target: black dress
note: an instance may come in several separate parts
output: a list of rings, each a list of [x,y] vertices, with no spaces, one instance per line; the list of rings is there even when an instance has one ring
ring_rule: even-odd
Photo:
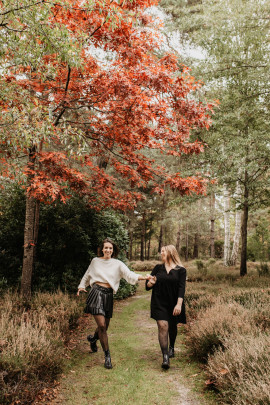
[[[177,316],[173,316],[173,310],[177,303],[179,297],[184,299],[186,279],[186,269],[178,265],[168,273],[167,272],[164,264],[156,265],[150,275],[156,276],[157,280],[155,284],[152,288],[147,287],[148,280],[146,283],[146,290],[152,289],[151,306],[151,318],[158,320],[165,320],[169,322],[182,323],[186,324],[185,304],[183,299],[181,314]]]

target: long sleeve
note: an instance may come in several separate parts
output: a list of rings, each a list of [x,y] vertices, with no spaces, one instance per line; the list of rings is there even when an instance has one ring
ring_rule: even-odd
[[[186,279],[186,269],[182,267],[179,271],[179,284],[178,293],[178,297],[183,298],[184,298],[185,293]]]
[[[158,270],[158,266],[159,265],[155,266],[151,273],[152,276],[155,276],[157,274]],[[145,287],[147,291],[151,290],[154,286],[150,287],[147,286],[148,280],[146,280]]]
[[[128,267],[122,262],[121,263],[120,269],[121,273],[121,277],[125,279],[127,282],[133,285],[137,283],[138,281],[139,275],[132,271],[130,271]]]
[[[91,278],[90,274],[91,270],[92,266],[91,268],[92,261],[89,266],[81,280],[80,285],[79,283],[78,289],[81,288],[85,289],[88,285],[89,287],[90,281],[90,276]]]

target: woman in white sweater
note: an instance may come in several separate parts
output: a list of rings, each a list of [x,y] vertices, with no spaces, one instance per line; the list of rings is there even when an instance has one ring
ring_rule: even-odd
[[[111,239],[107,238],[102,242],[102,249],[103,256],[93,258],[78,287],[78,296],[81,291],[86,292],[86,287],[90,285],[91,289],[87,298],[85,312],[93,315],[98,327],[93,335],[89,335],[86,339],[90,342],[91,350],[97,352],[97,347],[96,343],[99,338],[105,354],[105,360],[104,367],[110,369],[112,366],[109,348],[107,331],[113,311],[113,293],[116,293],[119,287],[120,279],[123,278],[129,283],[134,285],[139,280],[149,280],[150,276],[141,276],[129,270],[127,266],[121,261],[116,259],[118,252],[118,248]]]

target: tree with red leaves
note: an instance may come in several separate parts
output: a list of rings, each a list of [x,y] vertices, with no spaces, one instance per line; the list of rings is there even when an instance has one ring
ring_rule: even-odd
[[[141,197],[139,190],[151,185],[154,192],[163,193],[165,185],[184,194],[204,192],[204,182],[198,176],[183,178],[180,173],[170,173],[150,157],[149,150],[175,156],[202,152],[202,143],[188,141],[193,128],[209,127],[209,114],[213,106],[196,102],[194,94],[201,85],[191,76],[188,68],[179,64],[175,55],[166,54],[159,58],[157,51],[162,47],[162,37],[158,30],[158,25],[147,12],[148,7],[156,4],[156,0],[117,1],[113,0],[75,1],[63,0],[53,4],[30,0],[12,3],[7,11],[2,4],[2,34],[8,38],[10,45],[5,54],[4,75],[1,84],[2,101],[1,132],[2,175],[9,176],[19,174],[27,195],[22,284],[22,293],[25,298],[30,298],[34,249],[37,242],[39,203],[60,199],[64,202],[72,192],[78,193],[89,202],[89,206],[95,209],[110,207],[123,210],[132,208]],[[32,43],[27,59],[24,52]],[[22,44],[14,40],[22,39]]]

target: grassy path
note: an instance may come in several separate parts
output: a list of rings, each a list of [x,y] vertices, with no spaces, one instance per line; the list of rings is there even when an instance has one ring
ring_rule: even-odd
[[[99,349],[97,353],[90,353],[89,345],[86,339],[86,335],[94,330],[94,320],[88,320],[81,329],[74,347],[67,372],[60,383],[58,395],[50,404],[77,405],[120,405],[124,404],[153,405],[177,404],[182,405],[211,405],[215,403],[210,398],[206,399],[202,392],[205,377],[198,367],[189,361],[184,343],[184,335],[178,334],[176,345],[176,356],[171,362],[171,368],[167,371],[161,370],[161,356],[157,338],[157,331],[156,322],[149,317],[150,294],[144,291],[144,286],[141,284],[136,295],[122,302],[116,302],[114,313],[109,330],[109,340],[113,366],[113,370],[107,370],[103,367],[104,359],[103,353],[99,343]]]

